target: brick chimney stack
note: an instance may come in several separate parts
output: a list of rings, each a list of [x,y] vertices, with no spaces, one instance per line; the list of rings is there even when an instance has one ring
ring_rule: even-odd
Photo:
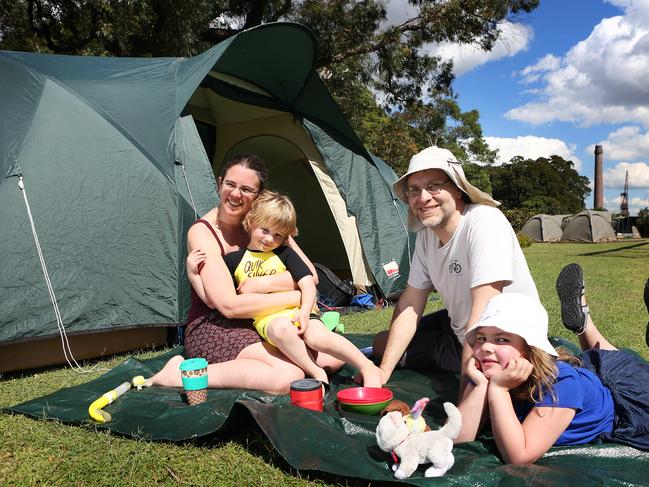
[[[594,208],[599,209],[604,208],[603,195],[603,149],[601,145],[596,145],[594,150],[595,158],[595,169],[594,192]]]

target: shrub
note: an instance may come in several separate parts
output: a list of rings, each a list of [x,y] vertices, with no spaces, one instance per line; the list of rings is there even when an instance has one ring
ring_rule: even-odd
[[[526,248],[531,246],[533,242],[527,235],[521,232],[519,232],[515,235],[517,235],[518,241],[521,247],[522,248]]]
[[[513,227],[514,231],[518,232],[523,226],[528,219],[535,215],[535,211],[528,209],[511,209],[501,208],[501,210],[508,220]]]

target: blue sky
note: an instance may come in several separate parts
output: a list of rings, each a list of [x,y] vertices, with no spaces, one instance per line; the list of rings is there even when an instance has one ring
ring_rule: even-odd
[[[472,47],[452,45],[430,46],[432,51],[454,61],[456,78],[454,86],[462,110],[478,109],[484,136],[491,147],[499,149],[503,163],[515,154],[533,158],[557,154],[573,161],[577,170],[592,181],[594,177],[594,144],[602,144],[604,152],[604,206],[613,211],[618,211],[626,171],[629,171],[629,207],[632,215],[649,203],[649,0],[541,0],[539,8],[502,26],[501,42],[488,54]],[[408,15],[407,0],[390,0],[389,17],[396,18]],[[585,205],[593,207],[592,192]]]

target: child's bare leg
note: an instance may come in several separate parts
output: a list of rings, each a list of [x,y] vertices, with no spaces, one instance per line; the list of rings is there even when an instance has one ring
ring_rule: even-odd
[[[307,345],[317,351],[326,353],[354,366],[359,372],[363,379],[363,385],[369,387],[381,387],[383,376],[381,370],[370,360],[355,346],[348,340],[344,337],[328,330],[321,321],[316,319],[310,321],[309,325],[303,337]]]
[[[323,382],[328,383],[328,378],[326,372],[316,362],[310,353],[304,340],[298,335],[296,326],[287,318],[279,317],[272,320],[268,325],[266,332],[269,338],[285,356],[304,371],[308,377],[312,377]]]
[[[310,348],[309,348],[317,364],[330,374],[334,373],[341,369],[345,364],[345,362],[333,356],[323,352],[319,352]]]
[[[586,325],[582,334],[578,335],[579,343],[582,350],[587,350],[595,348],[606,350],[617,350],[600,332],[595,325],[589,313],[586,318]],[[582,303],[586,305],[585,295],[582,299]]]

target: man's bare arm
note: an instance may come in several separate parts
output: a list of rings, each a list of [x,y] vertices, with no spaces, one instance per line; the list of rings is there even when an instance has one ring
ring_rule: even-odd
[[[397,303],[391,322],[387,342],[380,366],[384,376],[384,384],[388,381],[392,373],[413,337],[420,319],[423,313],[430,290],[424,289],[425,290],[415,288],[408,285]]]

